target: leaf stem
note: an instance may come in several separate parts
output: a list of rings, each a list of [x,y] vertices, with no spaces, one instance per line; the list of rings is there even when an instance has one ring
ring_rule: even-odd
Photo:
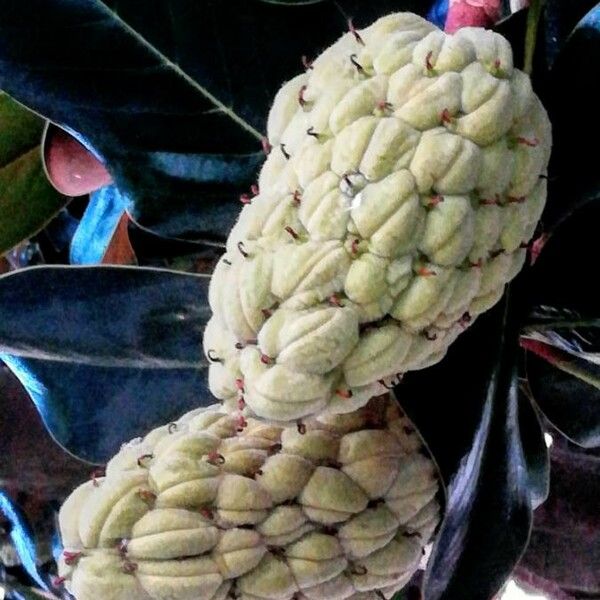
[[[544,0],[531,0],[527,17],[527,25],[525,39],[524,71],[529,75],[531,75],[533,68],[533,59],[535,51],[537,36],[539,21],[542,11],[544,3]]]

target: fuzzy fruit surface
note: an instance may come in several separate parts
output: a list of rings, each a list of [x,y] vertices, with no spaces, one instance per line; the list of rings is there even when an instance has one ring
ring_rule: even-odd
[[[319,414],[338,414],[355,410],[381,391],[400,373],[427,367],[442,359],[449,346],[466,327],[501,298],[506,284],[519,272],[546,201],[546,172],[551,146],[551,127],[527,75],[514,67],[511,46],[499,33],[466,27],[450,36],[410,12],[385,16],[366,29],[348,33],[315,59],[306,72],[285,84],[277,94],[268,119],[268,136],[271,150],[261,172],[256,195],[244,207],[228,239],[227,251],[214,272],[209,295],[213,314],[205,335],[205,351],[211,360],[210,389],[233,412],[243,394],[247,414],[282,422]]]
[[[165,599],[222,600],[233,598],[248,600],[366,600],[392,597],[412,576],[439,521],[438,480],[433,463],[427,458],[418,435],[390,397],[375,400],[358,411],[333,419],[309,420],[291,428],[227,415],[220,406],[197,410],[124,446],[107,466],[106,475],[87,482],[75,490],[62,506],[59,518],[64,551],[58,570],[68,590],[79,600],[161,600]]]

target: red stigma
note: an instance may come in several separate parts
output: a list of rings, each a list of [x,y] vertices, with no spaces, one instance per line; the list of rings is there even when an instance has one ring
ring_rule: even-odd
[[[157,497],[156,494],[149,490],[141,489],[137,491],[137,495],[145,502],[150,503],[155,501]]]
[[[453,120],[453,118],[447,108],[444,108],[441,114],[441,120],[443,124],[451,124]]]
[[[344,399],[347,399],[352,398],[353,394],[351,390],[349,389],[340,389],[335,391],[335,394],[340,397]]]
[[[272,146],[269,141],[268,138],[264,137],[261,140],[262,149],[265,155],[269,155],[272,149]]]
[[[208,508],[202,508],[199,510],[199,514],[209,520],[213,520],[214,516],[213,511]]]
[[[426,57],[426,62],[425,60],[426,68],[428,71],[432,71],[433,69],[434,68],[432,62],[431,64],[431,59],[433,55],[433,51],[429,51]]]
[[[268,365],[273,364],[274,360],[274,359],[263,353],[261,353],[260,359],[263,364]]]
[[[444,202],[444,197],[441,195],[433,195],[427,205],[428,208],[433,208],[440,204],[440,203]]]
[[[515,141],[519,144],[525,145],[529,147],[535,147],[539,145],[539,140],[535,137],[531,140],[524,137],[517,137]]]
[[[91,474],[91,479],[94,486],[94,487],[98,487],[101,483],[97,481],[98,478],[106,476],[105,475],[105,470],[103,469],[95,469]]]
[[[344,306],[340,299],[336,294],[332,294],[328,299],[329,304],[333,306],[339,307],[343,307]]]
[[[437,274],[436,272],[426,267],[420,267],[417,271],[417,275],[427,277],[432,276],[436,276]]]
[[[236,420],[237,429],[236,429],[238,433],[240,433],[247,427],[248,423],[247,421],[243,415],[239,415]]]
[[[298,102],[301,107],[305,106],[307,102],[304,97],[304,94],[307,88],[307,85],[302,85],[298,93]]]
[[[207,456],[207,462],[216,466],[221,465],[225,463],[225,457],[221,454],[215,451],[211,451]]]
[[[71,566],[75,564],[81,557],[84,554],[81,552],[76,552],[64,551],[63,553],[64,561],[66,565]]]

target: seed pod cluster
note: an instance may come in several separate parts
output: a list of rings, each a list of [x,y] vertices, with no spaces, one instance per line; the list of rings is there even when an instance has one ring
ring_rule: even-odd
[[[77,600],[222,600],[236,598],[247,600],[361,600],[389,598],[410,579],[439,520],[438,481],[433,463],[427,457],[416,433],[393,401],[380,399],[353,413],[323,421],[312,420],[287,428],[225,414],[219,405],[195,411],[127,445],[108,463],[105,476],[85,483],[73,492],[60,511],[60,527],[65,550],[59,565],[61,578]]]
[[[205,349],[211,361],[210,382],[212,392],[232,410],[237,407],[242,379],[248,413],[278,422],[320,414],[337,414],[358,409],[397,374],[426,367],[440,360],[453,340],[480,314],[499,301],[507,282],[520,270],[546,200],[546,171],[551,145],[550,123],[527,75],[513,67],[511,46],[500,34],[469,27],[449,36],[414,14],[389,14],[362,31],[348,33],[324,52],[300,75],[284,85],[276,97],[268,119],[268,138],[272,148],[261,173],[255,197],[249,197],[229,237],[227,251],[214,272],[210,296],[213,317],[206,331]]]

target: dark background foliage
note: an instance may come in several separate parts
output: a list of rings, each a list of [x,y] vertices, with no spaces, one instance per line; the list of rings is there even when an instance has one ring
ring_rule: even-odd
[[[20,561],[0,574],[15,585],[31,582],[49,586],[55,510],[64,494],[128,439],[190,407],[205,388],[200,344],[201,330],[208,311],[204,280],[174,272],[209,273],[239,208],[238,196],[249,188],[264,157],[261,144],[268,107],[280,84],[300,71],[304,54],[309,60],[347,29],[349,16],[359,28],[392,9],[428,13],[432,3],[415,0],[336,1],[252,0],[84,0],[0,0],[0,89],[78,138],[89,163],[103,162],[115,184],[71,201],[47,227],[8,253],[4,271],[40,264],[95,264],[103,262],[169,268],[171,272],[108,267],[24,269],[0,279],[0,351],[33,400],[33,405],[6,370],[1,373],[0,455],[19,458],[0,462],[0,484],[16,512],[0,525],[1,544],[27,537]],[[598,452],[579,448],[597,446],[600,438],[600,301],[592,280],[596,271],[595,225],[598,221],[598,173],[593,143],[600,133],[591,83],[597,75],[600,10],[591,0],[547,0],[538,31],[532,82],[551,114],[555,143],[549,174],[549,199],[534,254],[546,243],[536,264],[523,275],[502,304],[482,318],[453,346],[443,364],[407,376],[396,393],[433,452],[446,486],[446,517],[422,585],[426,600],[488,600],[515,567],[532,533],[530,546],[515,574],[560,598],[600,598],[597,504]],[[522,65],[528,19],[526,11],[509,16],[495,27],[513,42],[517,66]],[[553,430],[552,479],[542,432]],[[448,3],[440,2],[432,10],[442,19]],[[53,212],[69,200],[52,195]],[[215,110],[215,102],[236,114]],[[28,597],[24,587],[13,597]]]

